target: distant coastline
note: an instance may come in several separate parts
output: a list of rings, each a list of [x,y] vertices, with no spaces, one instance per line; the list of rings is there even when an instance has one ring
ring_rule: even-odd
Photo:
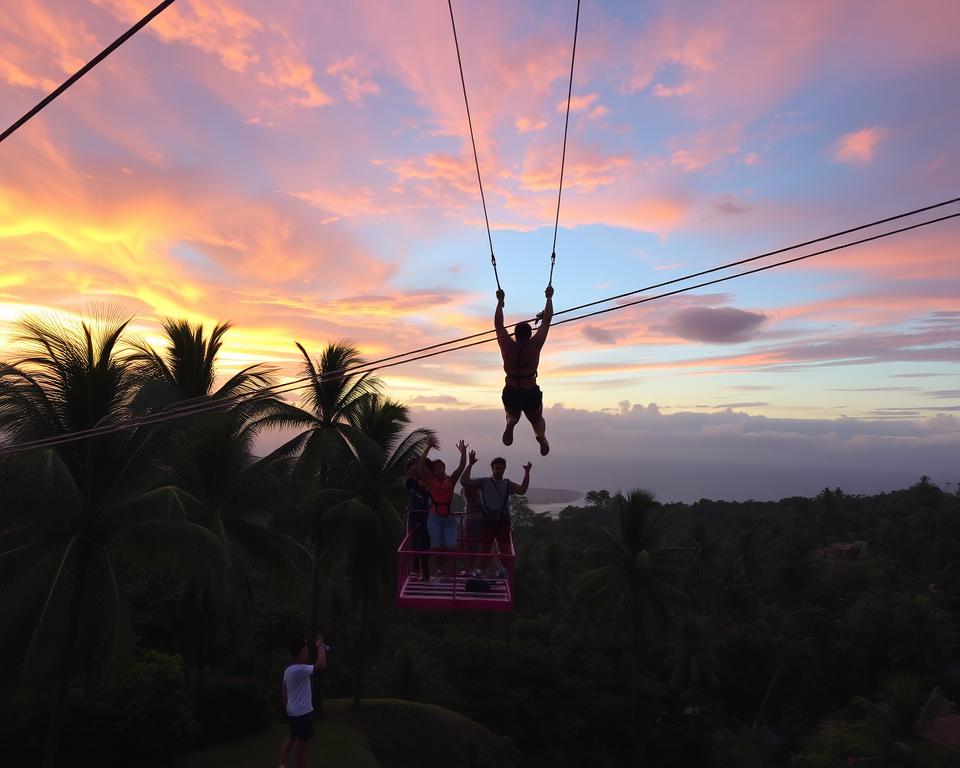
[[[565,489],[541,488],[529,488],[526,495],[527,502],[532,505],[555,504],[569,504],[578,499],[582,499],[586,496],[582,491]]]
[[[536,513],[557,513],[567,506],[585,506],[585,494],[581,491],[565,489],[530,488],[526,496],[529,507]]]

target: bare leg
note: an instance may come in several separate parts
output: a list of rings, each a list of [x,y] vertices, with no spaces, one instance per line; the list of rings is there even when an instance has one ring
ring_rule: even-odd
[[[532,425],[534,430],[537,442],[540,444],[540,455],[545,456],[549,453],[550,447],[545,435],[545,421],[542,414],[542,407],[533,412],[527,411],[525,415]]]
[[[502,438],[503,445],[510,446],[513,441],[513,434],[514,428],[521,418],[521,412],[515,411],[505,410],[506,422],[506,426]]]
[[[298,740],[297,743],[297,762],[298,768],[306,768],[306,752],[308,741]]]
[[[279,761],[279,766],[285,766],[288,754],[293,742],[292,738],[288,736],[283,742],[282,747],[280,754]]]

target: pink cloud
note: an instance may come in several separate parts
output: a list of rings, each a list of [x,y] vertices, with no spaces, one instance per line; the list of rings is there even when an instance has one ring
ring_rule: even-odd
[[[359,56],[353,55],[334,62],[326,68],[326,74],[333,76],[339,76],[345,97],[352,102],[361,102],[365,96],[379,94],[381,89],[377,82],[369,78],[370,68],[363,64]]]
[[[741,150],[739,145],[742,128],[738,123],[716,132],[701,131],[693,138],[692,143],[686,144],[680,139],[671,140],[672,151],[670,157],[670,163],[679,167],[686,173],[697,171],[726,159],[736,154]]]
[[[584,111],[590,108],[599,96],[598,92],[582,95],[572,95],[570,102],[570,111],[575,112]],[[556,104],[556,110],[559,112],[565,112],[567,107],[567,101],[563,100]]]
[[[872,163],[878,145],[889,133],[887,129],[877,126],[871,126],[843,135],[835,145],[834,160],[839,162],[866,165]]]
[[[332,99],[315,81],[314,70],[300,49],[280,25],[273,23],[266,24],[224,0],[182,0],[156,17],[146,29],[165,43],[181,43],[217,57],[225,68],[236,73],[255,71],[257,81],[288,94],[288,104],[308,108],[332,104]],[[139,19],[143,12],[142,4],[135,0],[94,0],[98,4],[126,24]]]
[[[660,98],[669,98],[686,95],[693,92],[695,88],[692,84],[688,83],[673,87],[666,86],[661,83],[657,83],[654,87],[654,95]]]
[[[542,119],[538,119],[527,117],[521,117],[516,119],[515,126],[520,133],[529,133],[543,130],[547,125],[547,121]]]
[[[205,3],[194,0],[181,0],[156,17],[147,28],[165,43],[183,43],[217,56],[225,67],[241,73],[260,60],[255,38],[264,28],[260,21],[224,0],[209,0]],[[138,0],[93,0],[97,4],[125,23],[131,23],[141,18],[144,12],[143,3]]]

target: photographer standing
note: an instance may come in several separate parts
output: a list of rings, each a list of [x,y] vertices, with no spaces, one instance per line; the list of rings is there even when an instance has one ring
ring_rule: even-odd
[[[327,662],[323,636],[318,634],[315,643],[317,651],[316,662],[312,665],[308,664],[309,650],[307,642],[302,640],[290,645],[292,663],[284,670],[281,697],[288,718],[290,734],[284,741],[281,750],[279,761],[280,768],[285,768],[286,760],[291,747],[296,745],[297,764],[298,768],[306,768],[306,750],[309,742],[313,735],[313,709],[311,685],[311,679],[314,674],[325,670]]]

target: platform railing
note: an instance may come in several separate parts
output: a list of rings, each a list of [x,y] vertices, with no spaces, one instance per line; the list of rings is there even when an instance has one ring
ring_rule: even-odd
[[[453,608],[459,607],[457,603],[476,602],[469,596],[473,593],[467,591],[465,582],[476,579],[489,580],[502,578],[505,584],[508,602],[512,604],[512,588],[515,556],[512,531],[509,540],[509,552],[480,552],[468,551],[467,545],[477,540],[463,538],[463,520],[464,514],[453,515],[458,518],[458,549],[423,550],[414,548],[412,542],[414,531],[408,527],[406,534],[398,549],[397,594],[398,600],[404,598],[403,591],[412,574],[420,574],[421,569],[415,566],[420,557],[427,557],[428,567],[439,564],[443,576],[430,573],[431,580],[443,579],[434,583],[451,584],[450,596],[443,601],[449,600]],[[491,569],[498,564],[505,576],[490,577]],[[472,574],[473,564],[478,564],[483,575],[477,577]],[[462,582],[464,589],[458,589]],[[462,605],[466,609],[472,606]]]

